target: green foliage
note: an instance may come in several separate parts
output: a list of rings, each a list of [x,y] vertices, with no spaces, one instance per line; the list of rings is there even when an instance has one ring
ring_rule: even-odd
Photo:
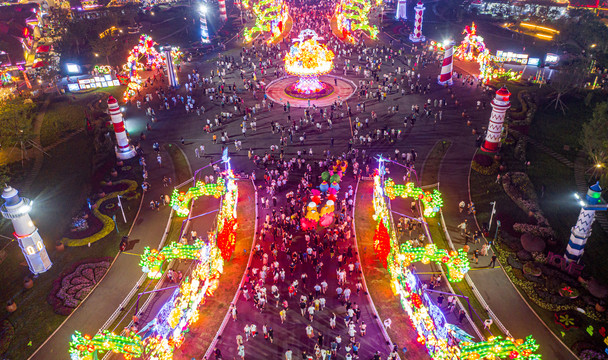
[[[36,137],[33,133],[32,124],[35,113],[36,107],[31,100],[25,100],[19,97],[14,99],[6,101],[0,108],[0,144],[7,146],[12,146],[19,143],[24,143]]]
[[[608,160],[608,102],[602,102],[595,106],[591,119],[582,126],[581,144],[584,150],[592,160],[594,164],[602,164]]]

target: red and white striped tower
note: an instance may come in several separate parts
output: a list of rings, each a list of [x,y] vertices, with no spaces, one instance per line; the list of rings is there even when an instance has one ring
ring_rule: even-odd
[[[109,112],[115,133],[116,138],[117,142],[117,146],[115,150],[117,158],[121,160],[125,160],[130,159],[136,156],[137,154],[133,146],[129,142],[125,128],[122,114],[118,105],[117,101],[114,97],[110,95],[108,99],[108,106]]]
[[[453,55],[454,43],[455,42],[451,41],[444,45],[445,49],[444,53],[444,57],[442,65],[441,72],[439,76],[438,83],[441,85],[452,85],[453,83],[452,76],[453,78]]]
[[[227,19],[226,3],[225,0],[218,0],[219,6],[220,18],[222,21],[226,21]]]
[[[410,41],[415,42],[424,42],[425,38],[422,34],[422,29],[423,13],[425,8],[420,0],[416,5],[415,9],[415,20],[413,32],[409,37]]]
[[[510,105],[509,98],[511,94],[504,85],[496,93],[495,99],[491,102],[492,110],[487,132],[485,140],[481,148],[483,151],[493,153],[497,152],[500,143],[502,130],[506,112]]]

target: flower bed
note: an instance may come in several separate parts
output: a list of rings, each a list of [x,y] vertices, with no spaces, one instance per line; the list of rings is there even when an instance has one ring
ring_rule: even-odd
[[[528,262],[524,264],[523,268],[523,272],[526,274],[528,274],[537,277],[541,275],[542,275],[542,270],[538,267],[532,262]]]
[[[100,231],[103,227],[103,223],[88,210],[84,213],[88,215],[88,218],[84,219],[87,223],[88,227],[85,229],[79,231],[75,231],[71,230],[66,232],[65,238],[72,239],[82,239],[90,236]]]
[[[492,157],[488,155],[481,153],[477,153],[474,157],[471,166],[472,169],[481,174],[486,176],[495,174],[498,170],[500,166],[500,163]]]
[[[103,214],[100,210],[101,205],[105,202],[116,197],[118,195],[123,195],[128,193],[132,193],[137,189],[138,185],[136,181],[130,180],[120,180],[115,183],[118,184],[126,184],[127,188],[124,190],[111,193],[103,197],[96,202],[93,207],[93,216],[97,218],[103,225],[99,231],[87,237],[78,239],[72,239],[65,237],[61,240],[66,246],[84,246],[102,239],[114,230],[114,221],[108,216]]]
[[[536,193],[534,191],[533,185],[529,178],[525,173],[519,172],[510,172],[503,175],[502,180],[502,184],[506,194],[523,210],[532,216],[536,220],[537,224],[527,224],[517,223],[513,225],[513,229],[518,232],[525,233],[529,233],[533,235],[545,238],[550,237],[554,237],[555,233],[544,216],[538,202]]]
[[[47,298],[48,303],[51,305],[56,313],[62,315],[69,315],[78,305],[91,291],[102,278],[109,268],[112,258],[107,257],[105,258],[84,260],[76,263],[68,270],[63,272],[61,276],[54,281],[52,289]]]

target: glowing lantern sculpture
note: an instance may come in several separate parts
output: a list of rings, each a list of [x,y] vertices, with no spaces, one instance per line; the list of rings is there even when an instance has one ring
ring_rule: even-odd
[[[285,63],[285,70],[289,75],[299,76],[299,80],[294,86],[293,90],[302,94],[312,94],[320,92],[328,86],[320,81],[319,82],[318,76],[329,73],[333,68],[334,53],[325,46],[317,41],[321,39],[314,30],[307,29],[300,32],[299,37],[293,40],[295,43],[291,47],[284,59]],[[305,39],[308,35],[311,38]]]
[[[523,71],[518,72],[511,70],[506,70],[497,63],[500,63],[496,57],[492,55],[485,45],[484,38],[477,34],[475,22],[470,26],[466,26],[464,31],[465,37],[461,43],[454,52],[454,56],[460,60],[477,61],[480,66],[480,73],[479,78],[485,83],[491,80],[501,78],[508,80],[517,80],[521,78]]]

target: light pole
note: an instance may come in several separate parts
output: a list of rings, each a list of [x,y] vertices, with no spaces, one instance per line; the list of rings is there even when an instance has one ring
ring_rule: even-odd
[[[491,229],[492,225],[493,217],[496,212],[495,208],[496,204],[496,201],[490,202],[491,206],[492,204],[492,209],[491,216],[489,222],[488,229],[488,233]]]

